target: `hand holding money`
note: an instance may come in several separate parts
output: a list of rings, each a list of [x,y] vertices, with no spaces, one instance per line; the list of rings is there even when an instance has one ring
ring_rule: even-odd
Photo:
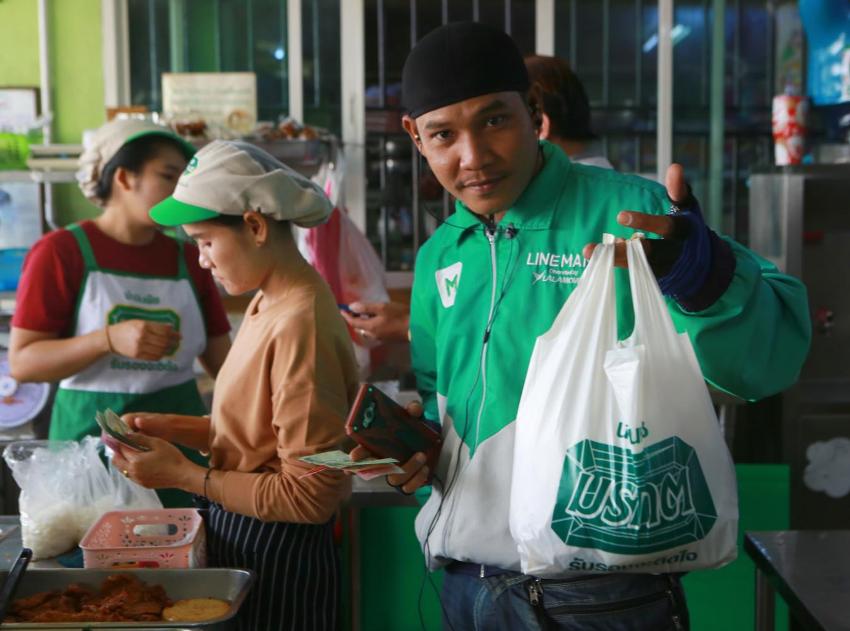
[[[402,472],[395,458],[368,458],[356,461],[351,459],[350,455],[340,450],[335,450],[301,457],[300,460],[316,466],[317,468],[303,475],[311,475],[327,469],[340,470],[346,473],[358,475],[367,480],[378,476]]]

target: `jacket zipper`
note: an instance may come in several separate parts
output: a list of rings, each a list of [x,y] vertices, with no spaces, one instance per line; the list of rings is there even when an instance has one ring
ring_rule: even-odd
[[[496,236],[496,228],[485,227],[484,231],[490,246],[492,278],[491,289],[491,300],[486,329],[484,333],[480,362],[480,368],[482,376],[482,398],[476,421],[476,434],[474,448],[477,448],[480,434],[480,422],[484,409],[486,398],[486,361],[489,338],[495,309],[497,281]],[[455,495],[450,498],[446,497],[447,507],[443,530],[443,550],[448,550],[448,538],[456,500],[457,491],[454,491]],[[455,466],[459,469],[455,474],[458,478],[462,475],[464,467],[458,462]]]
[[[484,335],[480,364],[480,369],[482,377],[482,397],[476,421],[476,433],[474,446],[476,450],[479,444],[480,430],[480,422],[485,408],[487,388],[487,380],[486,365],[487,353],[494,315],[496,299],[497,281],[496,233],[496,229],[485,228],[485,232],[490,246],[491,270],[492,274],[491,291],[491,300],[487,323]]]

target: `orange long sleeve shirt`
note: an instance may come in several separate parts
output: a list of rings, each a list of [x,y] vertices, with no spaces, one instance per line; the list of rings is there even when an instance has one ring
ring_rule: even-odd
[[[340,472],[323,472],[302,478],[313,467],[297,459],[301,456],[339,448],[345,436],[344,421],[359,383],[350,339],[331,292],[319,275],[306,263],[297,267],[286,294],[268,305],[261,292],[252,300],[230,351],[216,379],[210,428],[211,471],[207,495],[227,510],[264,520],[303,523],[327,522],[350,491],[350,481]]]

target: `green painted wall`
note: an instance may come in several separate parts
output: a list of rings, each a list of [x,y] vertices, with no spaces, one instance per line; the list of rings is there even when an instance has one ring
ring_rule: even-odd
[[[55,110],[54,142],[79,143],[83,129],[96,128],[105,121],[103,69],[102,59],[101,0],[49,0],[49,25],[51,52],[51,77]]]
[[[101,0],[48,0],[48,16],[53,110],[54,114],[53,141],[59,143],[79,143],[84,129],[97,127],[105,121],[101,34]],[[0,0],[0,86],[39,86],[38,3],[34,0]],[[74,184],[54,186],[55,206],[59,223],[64,224],[80,218],[96,215],[97,210],[84,199]]]
[[[437,594],[442,585],[442,572],[432,574],[425,571],[424,558],[414,532],[414,520],[419,508],[412,507],[368,508],[362,510],[360,522],[361,572],[360,624],[363,631],[421,631],[420,610],[426,631],[438,631],[441,627],[441,608]]]
[[[1,0],[0,5],[0,86],[37,86],[39,77],[37,5],[36,0]]]
[[[49,0],[49,25],[51,48],[51,76],[55,116],[53,131],[55,143],[80,143],[83,130],[99,127],[105,120],[101,19],[101,0]],[[95,216],[100,211],[83,197],[75,184],[55,186],[55,204],[59,223],[63,225],[82,218]]]

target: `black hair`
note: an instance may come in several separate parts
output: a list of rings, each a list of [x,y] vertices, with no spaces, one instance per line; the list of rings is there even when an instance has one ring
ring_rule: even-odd
[[[240,226],[244,223],[244,215],[219,214],[219,215],[206,221],[215,224],[227,227],[236,228]],[[287,220],[278,220],[268,216],[266,216],[267,220],[271,223],[288,226],[290,222]]]
[[[532,92],[536,93],[543,111],[549,117],[552,135],[563,139],[585,141],[597,138],[591,128],[591,110],[586,92],[581,82],[565,60],[554,57],[533,55],[524,58],[532,84]]]
[[[148,134],[132,140],[121,147],[117,153],[109,160],[103,169],[98,180],[95,191],[97,198],[105,202],[111,197],[114,175],[118,168],[122,168],[134,174],[139,174],[147,163],[157,157],[164,147],[172,147],[178,149],[182,155],[185,155],[185,148],[175,139],[156,134]]]
[[[236,215],[224,214],[220,214],[217,216],[206,221],[218,225],[235,228],[243,224],[244,218],[242,214]]]

